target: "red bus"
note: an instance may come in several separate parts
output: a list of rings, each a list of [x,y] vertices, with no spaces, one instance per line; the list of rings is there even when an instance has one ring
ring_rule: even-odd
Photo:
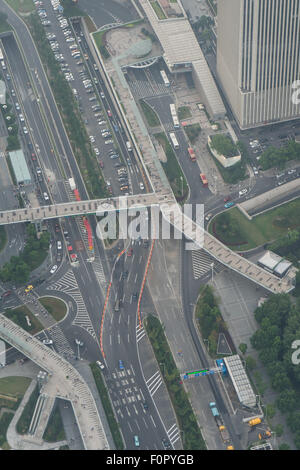
[[[191,161],[195,162],[196,160],[196,158],[195,153],[193,149],[189,147],[188,150],[188,151]]]
[[[207,187],[208,186],[208,182],[206,178],[205,174],[201,173],[200,176],[201,180],[203,184],[203,186]]]

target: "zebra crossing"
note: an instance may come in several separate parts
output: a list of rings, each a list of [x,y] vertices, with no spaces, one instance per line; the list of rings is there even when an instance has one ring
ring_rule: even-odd
[[[130,87],[133,95],[138,99],[156,96],[165,95],[167,94],[166,88],[164,84],[160,83],[151,82],[151,86],[148,81],[136,80],[131,80],[130,78],[129,85]]]
[[[55,348],[59,354],[67,359],[71,359],[75,356],[74,352],[59,325],[55,325],[48,330],[48,331],[55,345]]]
[[[138,343],[145,335],[146,334],[144,328],[140,328],[139,323],[136,327],[136,338]]]
[[[80,327],[84,329],[97,341],[97,338],[83,299],[80,291],[75,277],[73,271],[70,270],[65,273],[63,277],[58,280],[53,284],[46,289],[51,290],[57,290],[63,292],[67,294],[73,299],[76,304],[76,315],[72,323],[72,324]]]
[[[175,422],[169,429],[167,432],[168,437],[171,444],[174,445],[180,438],[180,433],[178,428]]]
[[[147,387],[151,396],[152,398],[156,392],[162,384],[163,382],[159,371],[156,371],[146,382]]]
[[[212,270],[212,263],[213,265],[214,274],[220,272],[223,268],[223,266],[213,258],[202,250],[192,250],[192,263],[193,273],[194,279],[199,279],[205,275]]]
[[[92,264],[94,272],[98,281],[101,286],[102,284],[105,288],[107,287],[107,283],[106,278],[104,272],[103,266],[100,258],[99,257],[95,257],[95,259]]]

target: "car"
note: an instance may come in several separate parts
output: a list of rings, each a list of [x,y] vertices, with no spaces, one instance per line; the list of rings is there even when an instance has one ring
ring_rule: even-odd
[[[52,345],[53,344],[53,340],[49,339],[46,339],[42,341],[44,345]]]
[[[225,208],[229,208],[233,206],[234,204],[234,202],[229,202],[225,204],[224,207]]]
[[[224,198],[224,202],[228,202],[230,200],[230,196],[227,196]]]
[[[143,403],[143,407],[146,411],[149,407],[147,402],[145,402]]]
[[[72,37],[68,37],[66,40],[66,42],[74,42],[75,40],[76,39]],[[74,49],[77,48],[77,45],[74,44],[75,48],[74,46]],[[71,47],[73,47],[72,45]]]
[[[105,140],[104,142],[107,146],[107,144],[112,144],[113,142],[113,140],[111,139],[107,139],[109,140]]]
[[[33,288],[33,285],[28,285],[25,289],[25,293],[29,293],[32,289],[33,291],[34,286]]]
[[[259,174],[258,170],[254,165],[253,167],[253,171],[255,175],[258,175]]]
[[[123,273],[122,271],[121,279],[123,280],[127,278],[128,276],[128,271],[124,271]]]
[[[101,154],[100,153],[99,149],[95,147],[94,150],[94,151],[97,156]]]
[[[105,368],[104,364],[99,361],[96,361],[96,363],[99,367],[99,368],[103,370]]]
[[[24,134],[28,134],[28,131],[25,125],[23,128],[23,130]]]
[[[139,439],[137,435],[134,435],[134,443],[136,447],[139,447],[140,446]]]
[[[50,272],[51,274],[55,273],[57,269],[57,265],[55,265],[51,268]]]
[[[129,250],[127,252],[127,256],[132,256],[133,250],[132,246],[130,249],[129,247]]]
[[[111,137],[111,133],[107,132],[103,133],[102,132],[102,137],[105,138]]]
[[[139,185],[140,189],[143,190],[145,189],[144,186],[143,182],[140,182]]]
[[[47,193],[45,192],[44,191],[43,196],[46,202],[47,201],[49,200],[49,197]]]
[[[58,240],[57,243],[57,250],[61,250],[62,248],[62,244],[60,240]]]
[[[5,292],[1,295],[1,299],[5,298],[11,295],[13,293],[11,292],[13,291],[9,290]]]
[[[19,118],[21,122],[24,122],[25,120],[23,114],[19,114]]]
[[[95,142],[95,140],[94,136],[90,135],[92,136],[89,136],[90,141],[93,143]]]
[[[112,113],[110,109],[108,109],[107,112],[108,116],[111,117],[112,117]]]
[[[239,191],[239,196],[241,196],[247,193],[249,191],[245,188]]]
[[[103,92],[100,92],[100,94],[101,98],[105,98],[105,96]]]
[[[124,370],[124,364],[122,360],[119,360],[119,368],[120,370]]]
[[[104,162],[101,160],[99,160],[99,164],[101,168],[104,168]]]
[[[18,110],[20,110],[20,106],[18,102],[15,103],[16,110],[20,111]]]
[[[136,292],[134,293],[132,293],[132,300],[137,301],[138,297],[138,293]]]
[[[289,169],[287,173],[289,174],[287,175],[290,175],[296,172],[296,169],[291,169],[290,170]]]
[[[162,439],[162,442],[164,449],[171,449],[171,445],[169,441],[166,439]]]
[[[210,213],[205,216],[205,220],[208,221],[211,219],[212,215],[212,213]]]
[[[98,122],[99,125],[103,125],[107,123],[107,122],[103,120]]]
[[[132,166],[132,163],[130,159],[128,158],[126,159],[128,166]]]

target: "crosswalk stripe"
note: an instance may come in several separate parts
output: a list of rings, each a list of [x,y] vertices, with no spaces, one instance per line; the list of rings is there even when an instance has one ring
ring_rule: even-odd
[[[195,279],[199,279],[210,271],[211,271],[212,267],[211,268],[212,263],[214,264],[213,268],[215,273],[216,272],[220,272],[223,268],[222,264],[213,259],[213,258],[202,250],[193,250],[192,253],[192,262],[193,274]]]

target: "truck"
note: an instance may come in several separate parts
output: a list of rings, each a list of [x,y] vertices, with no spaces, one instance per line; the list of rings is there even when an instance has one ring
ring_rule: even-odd
[[[225,426],[218,410],[215,402],[210,402],[209,404],[211,411],[216,423],[222,438],[223,442],[226,443],[230,444],[230,437],[228,432]],[[229,449],[230,451],[229,447],[233,447],[230,445],[228,445],[228,451]]]
[[[204,187],[207,187],[208,186],[208,182],[204,173],[200,173],[200,178]]]
[[[257,417],[252,419],[248,422],[248,423],[250,427],[253,427],[261,423],[261,418]]]
[[[189,146],[188,151],[190,158],[191,161],[196,162],[196,158],[194,150],[190,147]]]

